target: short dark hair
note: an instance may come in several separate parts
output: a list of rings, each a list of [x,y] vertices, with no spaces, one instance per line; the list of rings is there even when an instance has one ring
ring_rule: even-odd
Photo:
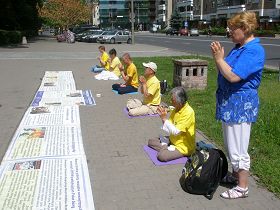
[[[109,53],[111,55],[115,55],[116,57],[117,53],[116,50],[114,48],[110,50]]]
[[[105,51],[105,46],[102,45],[98,47],[100,49]]]

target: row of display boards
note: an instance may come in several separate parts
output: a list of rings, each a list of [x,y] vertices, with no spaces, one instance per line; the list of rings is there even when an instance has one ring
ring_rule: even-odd
[[[79,105],[96,105],[90,90],[76,90],[75,80],[71,71],[46,71],[41,84],[35,95],[34,99],[24,115],[12,139],[0,166],[0,209],[25,209],[38,209],[42,210],[51,209],[73,209],[94,210],[94,205],[86,158],[83,145],[79,112]]]

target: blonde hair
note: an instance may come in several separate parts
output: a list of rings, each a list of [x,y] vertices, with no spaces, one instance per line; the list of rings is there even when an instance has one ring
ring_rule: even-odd
[[[240,28],[244,30],[245,32],[245,34],[250,35],[255,31],[258,26],[258,24],[257,20],[256,15],[254,12],[250,12],[246,11],[246,12],[237,13],[227,21],[228,26],[234,28]]]

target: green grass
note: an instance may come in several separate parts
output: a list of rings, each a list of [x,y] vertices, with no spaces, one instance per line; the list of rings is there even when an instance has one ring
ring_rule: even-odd
[[[252,162],[251,167],[251,172],[255,175],[259,177],[259,182],[280,197],[280,130],[280,90],[280,82],[278,82],[278,71],[272,71],[266,69],[263,73],[262,83],[259,89],[260,103],[261,101],[258,120],[252,127],[249,150]],[[192,90],[188,91],[189,98],[189,102],[195,111],[196,115],[196,127],[209,137],[211,139],[221,148],[223,148],[223,144],[221,124],[215,118],[215,101],[216,82],[217,74],[215,65],[212,59],[200,57],[200,58],[209,61],[208,72],[208,85],[206,89],[201,91],[197,90]],[[157,78],[160,80],[166,79],[169,86],[172,85],[173,77],[173,64],[172,59],[189,58],[198,58],[195,56],[184,56],[182,57],[160,57],[138,58],[134,58],[134,62],[136,65],[140,74],[143,74],[144,69],[142,66],[142,62],[154,61],[158,66]],[[169,102],[171,97],[167,94],[162,97],[164,101]]]

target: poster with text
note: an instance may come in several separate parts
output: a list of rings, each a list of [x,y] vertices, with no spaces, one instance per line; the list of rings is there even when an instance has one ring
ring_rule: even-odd
[[[24,209],[41,210],[54,209],[95,210],[93,201],[90,181],[85,156],[64,158],[66,157],[57,158],[32,159],[20,161],[9,161],[0,166],[0,209]]]
[[[79,108],[76,104],[76,106],[47,106],[29,107],[26,112],[20,124],[20,126],[24,127],[27,126],[37,126],[58,125],[79,125],[80,123],[79,112]]]
[[[36,106],[48,106],[52,105],[57,106],[63,106],[84,105],[88,105],[86,106],[96,105],[95,101],[90,90],[86,90],[82,91],[82,90],[70,90],[66,91],[37,91],[37,92],[32,102],[31,106],[35,107]]]
[[[15,134],[3,159],[3,161],[21,159],[27,158],[48,157],[66,156],[79,155],[83,155],[84,151],[81,132],[80,127],[72,126],[36,126],[28,126],[24,127],[20,127]]]

